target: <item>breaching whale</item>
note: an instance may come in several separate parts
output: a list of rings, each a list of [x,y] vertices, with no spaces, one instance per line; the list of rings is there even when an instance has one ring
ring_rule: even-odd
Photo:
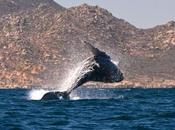
[[[104,52],[93,46],[89,43],[85,41],[84,41],[86,45],[90,50],[93,54],[94,55],[88,58],[83,61],[83,66],[72,85],[67,91],[61,92],[57,91],[45,93],[41,100],[46,100],[63,99],[67,99],[71,98],[69,96],[72,91],[80,86],[85,83],[89,81],[95,81],[108,83],[119,82],[123,80],[124,79],[123,74],[117,66],[117,65],[112,62],[110,56],[108,55]]]

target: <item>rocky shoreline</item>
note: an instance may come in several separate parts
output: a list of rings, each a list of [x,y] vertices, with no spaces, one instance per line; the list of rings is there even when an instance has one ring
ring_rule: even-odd
[[[171,84],[164,84],[160,83],[155,85],[154,83],[152,84],[148,84],[144,85],[143,83],[143,85],[138,82],[133,83],[128,81],[128,82],[126,81],[121,82],[123,83],[99,83],[101,82],[97,83],[87,83],[81,87],[94,88],[129,88],[127,89],[132,88],[142,88],[146,89],[151,88],[175,88],[175,85],[170,83]],[[0,86],[0,89],[47,89],[45,90],[49,89],[53,89],[53,90],[57,89],[56,84],[54,87],[45,85],[46,86],[34,86],[36,85],[28,86],[21,86],[13,85],[11,86]]]

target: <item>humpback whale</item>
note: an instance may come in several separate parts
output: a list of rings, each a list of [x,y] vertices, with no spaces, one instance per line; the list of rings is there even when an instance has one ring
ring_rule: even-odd
[[[85,44],[93,54],[94,55],[84,60],[83,63],[82,67],[79,74],[77,76],[73,82],[70,88],[67,89],[69,90],[62,92],[57,91],[51,92],[49,92],[44,95],[41,100],[45,100],[62,99],[67,99],[71,98],[69,96],[72,91],[80,86],[85,83],[89,81],[95,81],[108,83],[119,82],[123,80],[124,79],[123,74],[117,66],[117,65],[112,62],[110,56],[108,55],[104,52],[95,47],[89,43],[85,41],[84,42]]]

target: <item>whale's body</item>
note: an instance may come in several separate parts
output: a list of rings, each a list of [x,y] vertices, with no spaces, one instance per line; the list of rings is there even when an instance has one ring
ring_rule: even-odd
[[[108,83],[119,82],[123,80],[124,78],[122,73],[117,66],[117,65],[112,62],[110,56],[105,53],[106,52],[101,51],[90,44],[86,42],[86,44],[93,54],[93,56],[88,58],[83,61],[83,66],[80,71],[72,85],[67,91],[63,92],[56,91],[54,92],[49,92],[45,94],[42,98],[42,100],[46,100],[63,99],[67,99],[71,98],[69,96],[72,91],[83,84],[89,81],[95,81]]]

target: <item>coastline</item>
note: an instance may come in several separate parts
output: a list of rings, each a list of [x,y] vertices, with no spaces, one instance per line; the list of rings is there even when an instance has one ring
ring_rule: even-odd
[[[143,85],[139,84],[137,85],[129,84],[125,85],[127,84],[117,83],[102,83],[98,82],[96,83],[88,82],[90,83],[86,83],[83,85],[79,87],[95,88],[100,88],[98,89],[103,88],[114,88],[119,89],[117,88],[122,89],[122,88],[125,89],[139,88],[146,89],[162,89],[171,88],[175,88],[175,85],[161,85],[163,86],[159,85],[158,86],[154,85],[156,86],[152,85],[154,86],[148,85]],[[57,87],[52,87],[48,85],[47,86],[43,85],[44,86],[40,85],[39,86],[37,85],[32,85],[26,86],[28,85],[23,86],[19,86],[15,85],[16,86],[0,86],[0,89],[42,89],[55,90],[56,88]]]

